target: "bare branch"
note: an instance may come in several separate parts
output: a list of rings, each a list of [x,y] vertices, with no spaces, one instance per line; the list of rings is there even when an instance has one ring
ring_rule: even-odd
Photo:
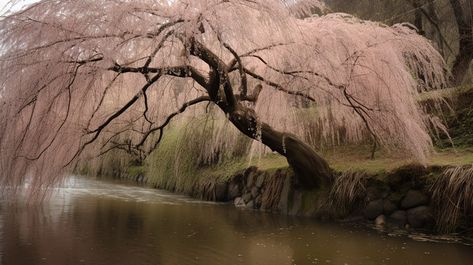
[[[163,130],[171,121],[174,117],[185,111],[188,107],[195,105],[202,102],[207,102],[211,99],[207,96],[202,96],[200,97],[185,103],[180,107],[178,111],[171,113],[161,125],[157,127],[155,127],[146,132],[139,143],[136,146],[137,149],[140,149],[144,144],[149,136],[153,134],[157,131],[159,130],[160,132],[160,136],[152,149],[153,151],[162,138]]]
[[[69,83],[66,87],[65,89],[67,90],[68,94],[68,101],[67,105],[66,114],[64,118],[61,122],[59,126],[56,130],[52,138],[48,144],[37,154],[33,157],[30,157],[26,155],[21,155],[17,157],[23,157],[27,159],[28,160],[36,160],[40,158],[49,148],[54,142],[58,136],[61,130],[64,126],[68,119],[70,111],[72,96],[71,88],[74,83],[76,79],[77,73],[80,67],[80,65],[78,65],[75,69],[71,79]]]
[[[91,139],[87,141],[83,144],[80,147],[71,159],[66,163],[65,167],[70,165],[75,158],[80,155],[85,148],[96,140],[99,136],[103,130],[105,128],[115,119],[120,116],[134,104],[149,87],[161,78],[161,75],[158,73],[152,78],[146,84],[140,91],[140,92],[133,97],[125,105],[112,115],[104,122],[95,129],[87,132],[88,135],[91,134],[93,135]]]
[[[279,84],[266,79],[260,75],[256,74],[256,73],[245,68],[244,71],[249,75],[256,79],[261,81],[277,90],[285,93],[291,95],[299,96],[307,99],[314,102],[317,101],[313,97],[309,95],[299,91],[295,91],[287,89],[281,85]]]
[[[223,43],[223,46],[229,50],[235,58],[235,59],[238,63],[238,70],[239,70],[241,86],[240,85],[241,97],[243,98],[247,97],[248,86],[248,82],[246,72],[244,71],[244,67],[241,59],[237,52],[229,45],[227,43]]]

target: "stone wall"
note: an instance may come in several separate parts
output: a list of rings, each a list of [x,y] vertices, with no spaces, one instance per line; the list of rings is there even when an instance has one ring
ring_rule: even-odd
[[[281,214],[307,216],[325,220],[358,221],[362,220],[375,223],[377,225],[404,228],[422,229],[431,231],[435,230],[436,218],[436,207],[432,204],[430,187],[433,180],[444,169],[439,167],[432,167],[426,168],[420,165],[409,165],[388,173],[380,175],[365,175],[361,183],[362,193],[347,211],[340,212],[332,203],[330,197],[330,190],[297,190],[293,184],[293,172],[289,169],[281,169],[270,171],[262,171],[255,167],[251,167],[236,173],[226,181],[222,182],[215,179],[205,179],[195,183],[190,196],[202,200],[232,203],[237,208],[275,212]],[[139,175],[130,178],[141,183],[146,181],[146,177]],[[471,228],[473,224],[467,224]]]
[[[434,205],[431,205],[431,197],[430,184],[433,179],[435,174],[439,173],[442,169],[434,167],[428,168],[418,165],[410,165],[398,169],[383,176],[382,180],[372,177],[367,180],[366,195],[364,199],[363,216],[369,220],[374,220],[377,225],[388,224],[409,228],[410,227],[415,228],[434,229],[435,225],[435,220]]]

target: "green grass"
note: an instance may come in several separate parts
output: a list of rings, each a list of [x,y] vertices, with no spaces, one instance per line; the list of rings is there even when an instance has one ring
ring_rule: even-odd
[[[229,159],[216,165],[204,167],[200,167],[193,164],[192,156],[180,161],[180,170],[175,171],[174,165],[171,161],[175,161],[169,158],[169,154],[163,147],[161,152],[155,154],[153,165],[146,168],[151,182],[162,187],[171,187],[176,185],[181,187],[183,192],[189,191],[196,181],[203,180],[211,180],[224,181],[233,176],[236,172],[244,170],[251,166],[255,166],[264,171],[272,171],[282,168],[287,168],[288,164],[286,158],[278,154],[271,154],[260,157],[256,157],[250,160],[247,158]],[[365,171],[368,173],[377,174],[390,171],[404,165],[415,163],[415,161],[410,159],[406,159],[400,154],[390,153],[378,151],[374,160],[369,159],[370,151],[370,146],[344,146],[320,153],[329,163],[332,168],[341,172],[350,170],[355,171]],[[473,149],[453,149],[441,149],[435,152],[431,157],[427,165],[435,165],[444,166],[449,165],[456,166],[460,165],[473,164]],[[143,168],[136,167],[129,169],[129,172],[142,172]],[[171,147],[170,143],[163,142],[165,146]]]
[[[437,151],[432,157],[431,164],[444,166],[447,165],[458,166],[462,165],[473,164],[473,148],[459,148],[455,150],[453,149],[445,149]]]
[[[135,176],[144,174],[145,172],[145,168],[142,166],[131,166],[126,170],[128,170],[128,174],[131,176]]]
[[[415,163],[413,159],[404,159],[401,154],[397,154],[382,152],[378,152],[374,160],[369,159],[369,147],[364,146],[339,147],[327,152],[323,152],[322,156],[326,158],[332,168],[341,172],[350,170],[357,171],[365,171],[369,173],[381,173],[393,170],[404,165]],[[272,154],[260,158],[256,158],[251,161],[244,159],[237,161],[228,161],[215,166],[197,170],[196,175],[210,176],[224,179],[241,170],[243,170],[250,166],[256,166],[261,170],[268,171],[289,167],[285,157],[277,154]],[[473,164],[473,149],[445,149],[437,150],[430,158],[428,165],[433,165],[444,166],[448,165],[455,166]]]
[[[221,180],[225,180],[232,176],[236,172],[244,170],[249,167],[254,166],[258,167],[258,169],[265,171],[274,171],[281,168],[287,168],[288,164],[286,158],[280,155],[276,154],[270,154],[265,156],[254,158],[250,160],[245,158],[223,162],[217,165],[211,166],[212,167],[199,168],[196,173],[198,175],[207,176]]]
[[[367,147],[341,147],[327,153],[325,157],[329,162],[330,166],[336,170],[340,171],[355,170],[363,170],[369,173],[379,173],[386,172],[407,164],[415,163],[416,161],[410,159],[406,159],[400,154],[396,154],[379,151],[374,160],[368,159],[369,151]],[[430,158],[427,164],[430,165],[446,166],[447,165],[456,166],[460,165],[473,164],[473,149],[465,148],[451,149],[441,149],[434,152]]]

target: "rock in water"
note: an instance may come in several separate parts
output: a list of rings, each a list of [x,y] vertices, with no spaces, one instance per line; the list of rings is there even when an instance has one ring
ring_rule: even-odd
[[[375,225],[378,226],[384,226],[386,223],[386,217],[383,215],[378,216],[375,220]]]
[[[246,205],[244,201],[241,197],[237,197],[236,199],[235,197],[234,203],[235,207],[241,208],[239,207],[245,207]]]
[[[252,196],[250,192],[248,192],[242,196],[243,199],[245,203],[248,203],[252,198]]]
[[[250,209],[254,209],[255,208],[255,204],[253,200],[249,201],[246,205],[246,208]]]

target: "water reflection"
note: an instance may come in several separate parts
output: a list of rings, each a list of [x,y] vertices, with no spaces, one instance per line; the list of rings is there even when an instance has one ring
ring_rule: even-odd
[[[75,179],[59,190],[50,201],[40,207],[28,208],[19,204],[3,206],[0,211],[0,264],[125,264],[210,264],[375,264],[470,264],[473,257],[472,248],[459,244],[444,244],[413,241],[405,236],[391,237],[384,233],[345,226],[316,223],[309,219],[284,217],[266,213],[239,210],[220,204],[200,203],[188,198],[154,190],[94,181]]]

